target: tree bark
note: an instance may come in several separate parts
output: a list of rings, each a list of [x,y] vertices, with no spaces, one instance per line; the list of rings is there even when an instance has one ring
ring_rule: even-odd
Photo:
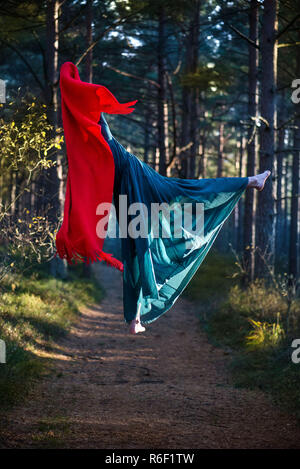
[[[91,45],[93,41],[92,23],[93,17],[93,0],[86,0],[86,48],[88,49]],[[86,55],[85,66],[85,74],[87,82],[92,83],[93,77],[92,61],[93,57],[93,51],[92,47]],[[84,263],[83,266],[83,274],[85,278],[91,278],[92,272],[91,265]]]
[[[145,119],[144,138],[144,161],[147,165],[149,161],[150,143],[150,135],[151,131],[150,127],[151,121],[151,112],[150,108],[147,108],[145,112]]]
[[[86,46],[88,49],[91,45],[93,41],[92,23],[93,17],[93,0],[86,0]],[[88,53],[87,53],[85,65],[86,78],[87,82],[92,83],[93,77],[92,58],[93,60],[93,49],[90,49]]]
[[[182,104],[181,109],[182,107],[181,120],[181,130],[180,145],[182,149],[180,153],[180,173],[183,178],[187,178],[188,174],[187,173],[187,162],[189,150],[185,148],[189,145],[189,133],[190,123],[189,119],[190,105],[190,96],[189,89],[185,86],[183,86],[182,91]]]
[[[245,282],[253,281],[254,271],[254,253],[253,249],[254,245],[255,227],[254,221],[255,199],[253,190],[248,190],[245,192],[244,215],[244,219],[243,224],[244,228],[243,245],[243,266],[246,273]],[[249,43],[248,50],[248,70],[249,75],[248,88],[248,115],[249,119],[257,116],[258,93],[258,82],[257,78],[258,60],[258,49]],[[255,173],[257,153],[257,140],[256,133],[252,137],[253,128],[249,126],[247,149],[247,176],[253,176]],[[258,4],[257,0],[251,0],[250,4],[249,21],[249,38],[255,43],[257,43],[258,35]]]
[[[289,174],[289,158],[286,158],[285,162],[284,181],[284,204],[283,225],[283,243],[284,251],[287,252],[288,250],[289,237],[288,236],[289,229],[288,216],[288,196]]]
[[[236,248],[239,253],[243,250],[243,244],[244,228],[243,224],[244,214],[244,200],[245,199],[241,198],[235,208],[235,213],[236,219],[235,230],[234,234],[236,233],[237,237],[236,244]],[[239,168],[238,176],[243,177],[244,172],[243,167],[244,169],[244,157],[246,146],[246,139],[241,131],[241,136],[239,152],[238,170]]]
[[[165,176],[166,174],[167,155],[166,154],[166,116],[167,118],[166,109],[166,88],[165,65],[165,27],[166,17],[165,12],[163,7],[164,6],[160,7],[158,25],[158,81],[159,85],[158,94],[158,137],[159,159],[159,170],[160,174]]]
[[[296,119],[294,133],[294,147],[292,169],[292,188],[291,211],[290,236],[289,249],[289,279],[290,285],[293,285],[299,274],[298,267],[299,246],[298,231],[298,217],[299,211],[300,189],[299,165],[300,161],[299,155],[300,141],[300,119],[299,115]],[[296,71],[296,76],[300,77],[300,53],[298,48],[297,56]],[[298,114],[298,107],[295,112]]]
[[[276,171],[277,180],[276,193],[276,216],[275,239],[275,266],[280,266],[280,261],[282,258],[282,253],[284,252],[283,239],[283,210],[282,189],[283,171],[284,149],[285,132],[285,128],[281,126],[285,119],[285,96],[283,91],[280,98],[280,101],[278,117],[277,121],[278,123],[277,127],[282,127],[278,130],[277,149],[276,160],[277,164]]]
[[[199,111],[199,89],[194,87],[190,91],[191,95],[190,106],[190,111],[189,115],[190,119],[190,140],[192,144],[190,149],[188,161],[188,168],[187,170],[189,178],[195,178],[196,163],[199,147],[198,129]],[[194,11],[190,26],[190,72],[194,74],[197,72],[198,64],[199,34],[200,10],[200,0],[195,0]]]
[[[46,72],[47,82],[46,86],[47,106],[47,116],[49,121],[53,127],[52,137],[59,143],[59,137],[57,130],[61,123],[61,117],[59,113],[58,98],[58,81],[59,73],[58,64],[59,42],[59,18],[60,4],[58,0],[47,0],[47,14],[46,37]],[[46,212],[49,220],[54,224],[63,213],[64,197],[64,188],[63,165],[64,155],[58,148],[53,158],[57,165],[50,168],[46,175],[45,184],[47,199]],[[52,275],[56,277],[57,275],[63,278],[67,278],[67,264],[65,260],[62,260],[57,257],[53,258],[50,264],[50,270]]]
[[[16,211],[16,203],[13,201],[16,199],[17,189],[17,175],[16,171],[12,171],[11,174],[10,179],[11,177],[10,186],[10,199],[9,203],[11,204],[11,209],[10,213],[12,217],[15,215]]]
[[[220,123],[219,128],[218,150],[217,170],[217,178],[223,177],[224,156],[224,123]]]
[[[273,170],[274,138],[275,102],[277,59],[276,34],[277,34],[277,0],[268,0],[264,2],[264,11],[262,20],[261,45],[261,116],[267,123],[262,126],[260,134],[260,173],[268,169]],[[255,277],[267,277],[269,272],[273,273],[275,235],[274,230],[274,210],[272,192],[272,178],[270,177],[266,182],[264,190],[258,194],[257,204],[256,244],[255,273]]]
[[[200,135],[199,151],[200,157],[199,164],[199,168],[197,177],[200,178],[200,177],[205,178],[206,178],[206,153],[205,155],[206,149],[206,137],[203,133],[202,135]]]
[[[47,116],[50,123],[53,127],[52,137],[56,137],[56,129],[58,125],[58,60],[59,32],[59,0],[47,0],[46,49],[46,75],[47,81],[46,86],[47,108]],[[56,221],[59,210],[59,190],[58,167],[55,165],[46,172],[44,180],[43,208],[46,210],[48,217],[52,222]],[[57,161],[56,153],[53,158],[53,161]]]

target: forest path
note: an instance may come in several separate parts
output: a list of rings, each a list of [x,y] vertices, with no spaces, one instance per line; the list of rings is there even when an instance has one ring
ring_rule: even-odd
[[[122,298],[121,273],[102,264],[95,267],[99,279],[107,293],[100,305],[83,310],[79,321],[72,329],[70,334],[58,343],[52,354],[55,372],[43,379],[25,402],[12,410],[7,416],[6,429],[2,428],[2,448],[103,448],[107,449],[158,448],[174,449],[219,448],[300,448],[300,429],[293,418],[272,406],[262,392],[234,388],[226,368],[229,359],[223,350],[212,346],[199,326],[195,305],[181,297],[173,308],[157,321],[148,326],[145,333],[134,336],[129,335],[122,314]]]

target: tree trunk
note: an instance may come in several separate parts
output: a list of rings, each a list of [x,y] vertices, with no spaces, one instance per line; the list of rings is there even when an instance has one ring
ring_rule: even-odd
[[[189,89],[185,85],[182,89],[182,100],[181,129],[181,133],[180,144],[181,148],[180,157],[180,170],[182,178],[187,178],[188,174],[187,173],[187,162],[189,151],[186,147],[188,146],[189,142],[189,133],[190,123],[189,119],[190,105],[190,96]]]
[[[290,283],[297,278],[299,274],[298,269],[299,243],[298,245],[298,223],[299,201],[300,190],[299,177],[299,166],[300,158],[299,160],[300,136],[300,118],[296,118],[296,127],[297,127],[294,131],[294,148],[296,149],[293,154],[292,173],[292,187],[291,210],[290,235],[289,242],[289,273]]]
[[[224,154],[224,123],[220,123],[219,127],[219,131],[218,150],[217,171],[217,178],[223,177]]]
[[[300,117],[298,116],[295,123],[296,124],[294,132],[294,147],[292,169],[292,188],[291,211],[290,236],[289,251],[289,279],[290,285],[293,285],[299,274],[298,269],[299,244],[298,241],[298,217],[299,209],[300,189],[299,166],[300,160],[299,156],[300,152],[299,150],[300,146]],[[297,56],[296,77],[300,77],[300,53],[298,48]],[[297,115],[298,108],[297,107],[296,113]]]
[[[276,34],[277,34],[277,0],[269,0],[264,2],[264,11],[262,20],[261,49],[261,116],[267,123],[262,126],[260,134],[260,173],[268,169],[273,170],[274,138],[275,102],[277,59]],[[255,277],[262,277],[273,271],[275,234],[274,231],[274,210],[272,192],[272,178],[268,178],[263,191],[258,194],[257,205],[256,246],[257,251],[255,262]]]
[[[177,128],[176,107],[172,80],[169,74],[167,72],[167,80],[170,99],[171,117],[173,140],[172,147],[172,152],[170,157],[168,150],[168,156],[167,175],[172,177],[172,171],[174,167],[178,164],[177,157],[178,148],[177,141]],[[167,130],[168,132],[168,127]]]
[[[253,190],[248,190],[245,192],[244,215],[244,219],[243,223],[244,227],[243,246],[243,264],[246,274],[246,282],[253,280],[254,272],[254,251],[253,253],[255,231],[254,216],[254,211],[255,199]],[[249,43],[248,50],[248,68],[249,72],[248,91],[248,115],[249,119],[257,116],[258,93],[258,82],[257,78],[258,60],[258,49]],[[255,173],[257,149],[257,139],[256,134],[252,137],[253,129],[251,126],[248,132],[247,157],[247,176],[253,176]],[[257,0],[251,0],[249,18],[249,38],[256,43],[258,38],[258,4]]]
[[[159,172],[160,156],[159,147],[155,146],[157,147],[154,147],[155,152],[154,155],[154,169]]]
[[[159,13],[158,32],[158,81],[159,85],[158,94],[158,137],[159,159],[159,171],[161,175],[166,175],[166,165],[167,161],[166,148],[166,90],[165,63],[165,25],[166,19],[165,12],[162,6]]]
[[[204,135],[200,135],[199,153],[200,155],[199,165],[199,169],[197,177],[200,178],[200,177],[205,178],[206,178],[206,154],[205,156],[206,148],[206,136]]]
[[[150,143],[150,136],[151,128],[150,130],[151,118],[151,112],[150,108],[147,108],[145,112],[146,113],[145,118],[144,138],[144,161],[147,165],[149,161]]]
[[[86,0],[86,45],[87,49],[92,43],[93,39],[92,29],[93,9],[93,0]],[[93,75],[92,63],[93,55],[93,50],[91,49],[88,53],[86,57],[85,67],[86,77],[87,82],[92,83]]]
[[[188,161],[188,168],[187,170],[189,178],[195,178],[196,163],[199,147],[198,129],[199,111],[199,90],[193,87],[190,91],[191,95],[190,106],[190,111],[189,115],[190,119],[190,136],[191,146]],[[200,9],[200,0],[196,0],[195,2],[193,15],[190,26],[190,73],[196,74],[198,65],[199,33]]]
[[[47,106],[47,113],[48,119],[53,128],[53,137],[55,137],[55,133],[57,126],[58,96],[58,60],[59,30],[59,0],[47,0],[46,51],[46,64],[47,82],[46,86]],[[56,221],[59,208],[59,202],[58,198],[59,188],[59,183],[57,170],[57,166],[53,166],[46,172],[44,183],[44,187],[46,190],[44,196],[44,208],[48,209],[47,214],[52,223]],[[55,160],[57,155],[52,158]]]
[[[12,217],[15,215],[16,211],[16,203],[14,202],[16,198],[17,192],[17,175],[16,171],[12,171],[11,173],[10,192],[10,200],[11,208],[10,213]]]
[[[235,208],[236,224],[235,226],[236,228],[235,234],[237,235],[236,248],[239,253],[243,250],[243,232],[244,228],[243,224],[244,212],[244,200],[245,199],[241,198]],[[243,172],[244,162],[244,156],[246,144],[246,139],[241,132],[241,138],[239,152],[239,159],[238,166],[239,170],[238,175],[239,177],[243,177],[244,171]]]
[[[278,114],[278,121],[277,119],[279,129],[278,133],[277,146],[277,155],[276,159],[277,165],[276,177],[277,175],[276,198],[276,217],[275,240],[275,266],[278,266],[280,269],[280,262],[284,248],[283,243],[283,210],[282,189],[283,169],[284,151],[285,129],[284,127],[280,128],[283,123],[285,119],[285,96],[282,92],[280,100],[280,110]]]
[[[92,30],[93,8],[93,0],[86,0],[86,49],[92,44],[93,38]],[[93,55],[93,50],[91,49],[88,53],[86,57],[85,64],[85,74],[87,82],[92,83],[93,75],[92,63]],[[91,264],[83,263],[83,274],[85,278],[91,278],[92,273]]]
[[[288,218],[288,196],[289,174],[289,158],[287,157],[285,161],[284,183],[284,203],[283,224],[283,242],[284,252],[286,253],[288,250],[288,233],[289,229]]]
[[[58,145],[60,136],[56,132],[61,123],[61,116],[59,115],[58,96],[58,80],[59,74],[58,63],[59,41],[59,16],[60,4],[58,0],[47,0],[47,4],[46,47],[46,69],[47,83],[46,87],[47,105],[47,116],[49,121],[53,127],[53,136],[56,140]],[[63,213],[64,195],[63,161],[64,156],[60,150],[57,150],[53,158],[57,164],[47,171],[45,183],[46,193],[48,197],[46,209],[49,220],[54,224]],[[56,257],[50,262],[50,270],[52,275],[56,277],[58,275],[65,279],[67,275],[67,262]]]

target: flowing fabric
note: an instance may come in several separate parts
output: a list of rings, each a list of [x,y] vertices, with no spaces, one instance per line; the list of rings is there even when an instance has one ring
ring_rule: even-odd
[[[96,231],[96,227],[101,218],[97,213],[98,204],[105,202],[109,205],[112,201],[114,181],[114,160],[110,148],[102,135],[99,120],[102,112],[113,114],[127,114],[132,112],[135,101],[123,104],[119,103],[109,90],[103,86],[84,82],[80,79],[77,67],[72,62],[66,62],[61,66],[60,75],[61,103],[63,124],[68,160],[68,171],[63,223],[56,236],[56,246],[58,255],[72,264],[73,259],[83,261],[87,263],[102,260],[119,269],[123,269],[122,263],[102,250],[105,234],[101,238]]]
[[[135,318],[140,304],[141,323],[150,323],[169,310],[191,279],[205,258],[224,223],[243,194],[248,184],[248,177],[227,177],[195,180],[164,177],[130,153],[113,137],[102,113],[100,122],[102,133],[110,148],[115,162],[114,201],[118,220],[125,216],[131,204],[142,204],[147,207],[147,212],[142,214],[138,220],[147,228],[147,236],[134,238],[130,236],[121,237],[122,259],[124,267],[123,276],[123,297],[125,322],[129,322]],[[159,219],[159,230],[169,236],[154,236],[152,224],[147,224],[147,214],[151,213],[151,207],[153,203],[161,204],[165,203],[175,207],[172,220],[162,215]],[[189,230],[181,223],[181,237],[177,236],[174,229],[174,220],[179,213],[178,209],[186,203],[192,206],[191,216],[192,222]],[[197,223],[197,216],[203,216],[203,230],[199,232],[193,230]],[[128,227],[133,223],[135,214],[129,215],[126,225]],[[203,204],[203,213],[197,215],[196,204]],[[121,195],[126,202],[126,206],[122,205],[120,212],[119,203]]]

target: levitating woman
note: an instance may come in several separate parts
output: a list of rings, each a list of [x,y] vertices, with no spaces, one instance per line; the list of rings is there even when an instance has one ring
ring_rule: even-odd
[[[57,253],[70,263],[78,259],[88,262],[103,260],[123,272],[123,298],[125,322],[130,325],[130,332],[134,334],[145,331],[144,325],[154,321],[171,308],[201,264],[212,245],[222,226],[247,188],[263,189],[270,171],[251,177],[227,177],[195,180],[164,177],[130,153],[114,138],[102,113],[115,114],[126,114],[131,112],[136,101],[120,104],[105,86],[81,82],[76,65],[66,61],[61,67],[60,80],[63,122],[68,161],[68,173],[63,223],[56,237]],[[128,231],[121,233],[122,262],[102,251],[107,225],[107,220],[113,198],[118,220],[126,220]],[[160,212],[155,227],[148,218],[154,207],[172,207],[169,217]],[[185,216],[179,217],[180,208],[188,207],[189,226],[184,225]],[[132,226],[143,225],[144,230],[133,232]],[[139,223],[134,223],[134,217],[138,214]],[[100,225],[105,226],[104,233],[98,229]],[[198,224],[201,217],[200,230],[195,229]],[[198,212],[198,206],[202,206],[202,211]]]

